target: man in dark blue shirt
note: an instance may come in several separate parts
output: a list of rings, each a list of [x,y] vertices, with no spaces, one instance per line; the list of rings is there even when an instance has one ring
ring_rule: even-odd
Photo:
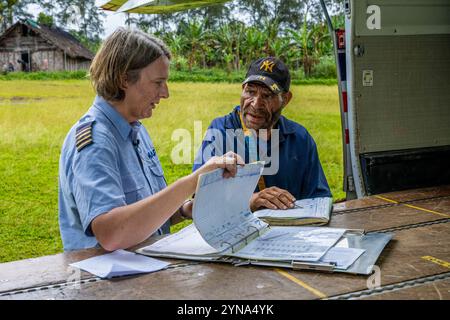
[[[250,207],[253,211],[261,208],[282,209],[293,208],[295,200],[319,197],[331,197],[331,193],[319,159],[315,142],[305,128],[281,115],[282,111],[291,100],[293,94],[289,91],[290,85],[290,77],[289,70],[281,60],[272,57],[255,60],[250,66],[243,84],[240,105],[235,107],[231,113],[223,117],[214,119],[210,125],[195,160],[193,170],[196,170],[211,157],[215,155],[221,155],[229,151],[233,151],[239,154],[247,163],[259,160],[265,160],[265,169],[250,202]]]

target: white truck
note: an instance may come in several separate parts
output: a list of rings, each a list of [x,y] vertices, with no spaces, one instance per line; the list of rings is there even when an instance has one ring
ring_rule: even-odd
[[[341,109],[344,159],[344,189],[347,193],[347,199],[393,191],[450,184],[450,0],[345,0],[345,30],[334,30],[328,20],[329,25],[334,34]]]

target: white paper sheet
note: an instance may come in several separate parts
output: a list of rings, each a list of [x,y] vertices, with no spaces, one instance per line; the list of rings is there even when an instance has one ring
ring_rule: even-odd
[[[119,250],[106,254],[94,257],[74,263],[70,264],[70,266],[76,267],[93,274],[102,278],[110,278],[120,276],[137,274],[142,273],[147,273],[157,271],[165,268],[171,263],[164,262],[159,260],[123,250]]]
[[[364,249],[353,248],[333,247],[320,259],[320,262],[330,263],[334,263],[336,266],[336,268],[347,270],[365,251]]]
[[[329,219],[332,206],[332,198],[328,197],[317,197],[319,198],[304,199],[295,201],[296,207],[291,209],[282,210],[264,209],[253,212],[257,217],[262,218],[273,218],[296,219],[314,218],[321,219]]]
[[[313,262],[317,261],[341,238],[346,229],[311,227],[272,227],[261,236],[253,240],[242,249],[233,254],[233,256],[249,259],[260,260],[293,260]]]
[[[256,186],[263,167],[263,163],[254,163],[239,168],[235,178],[223,179],[223,169],[216,170],[200,176],[193,207],[193,220],[197,229],[208,244],[220,251],[226,250],[237,244],[243,239],[265,228],[267,224],[254,216],[250,210],[249,204],[249,200]]]

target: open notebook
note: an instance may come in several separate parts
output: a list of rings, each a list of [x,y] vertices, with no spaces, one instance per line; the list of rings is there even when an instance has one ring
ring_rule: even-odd
[[[315,198],[305,199],[295,201],[295,208],[283,210],[264,209],[253,212],[257,217],[270,224],[270,225],[285,226],[312,225],[322,225],[329,224],[333,201],[331,197],[319,197]]]
[[[249,207],[249,201],[264,166],[260,163],[253,163],[239,169],[234,178],[224,179],[220,169],[200,176],[193,208],[193,224],[149,246],[137,250],[138,253],[151,256],[175,258],[203,261],[229,262],[238,265],[250,264],[305,269],[323,270],[369,274],[382,250],[393,235],[375,233],[368,235],[338,228],[294,226],[270,226],[252,213]]]

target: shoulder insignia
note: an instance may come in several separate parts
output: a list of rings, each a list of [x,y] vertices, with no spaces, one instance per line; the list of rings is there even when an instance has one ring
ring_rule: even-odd
[[[75,135],[76,143],[76,147],[78,152],[82,150],[85,147],[93,143],[92,132],[92,126],[95,121],[96,120],[89,120],[91,121],[84,122],[79,125],[76,129],[76,137]]]

